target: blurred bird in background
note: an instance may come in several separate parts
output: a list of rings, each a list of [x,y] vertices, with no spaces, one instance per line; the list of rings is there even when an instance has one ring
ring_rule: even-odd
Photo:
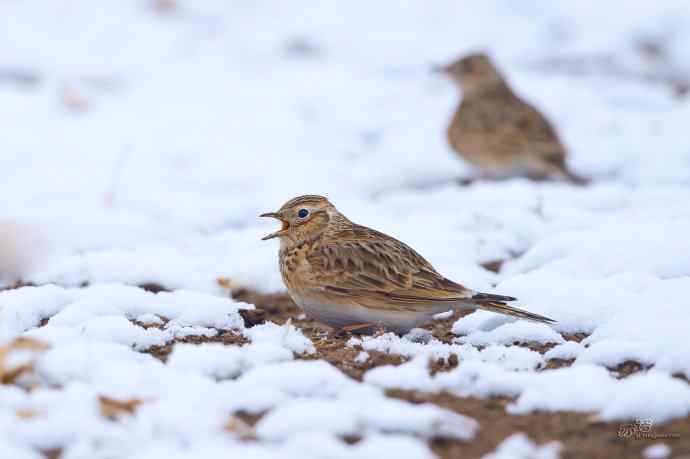
[[[587,180],[573,173],[566,164],[566,150],[553,127],[539,111],[516,95],[488,56],[483,53],[475,53],[463,57],[436,70],[449,76],[462,89],[462,99],[447,130],[447,138],[452,148],[467,161],[479,169],[482,177],[494,179],[522,176],[537,180],[560,178],[576,184],[585,184]]]

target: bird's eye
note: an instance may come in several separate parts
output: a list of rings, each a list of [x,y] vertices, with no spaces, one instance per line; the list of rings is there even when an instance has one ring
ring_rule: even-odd
[[[306,218],[309,214],[309,212],[308,210],[303,208],[298,211],[298,217],[304,219],[302,218]]]

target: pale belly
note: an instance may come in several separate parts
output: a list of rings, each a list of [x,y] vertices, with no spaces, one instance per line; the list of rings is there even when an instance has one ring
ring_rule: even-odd
[[[293,301],[302,308],[307,316],[313,319],[335,328],[341,328],[349,325],[370,324],[377,326],[382,326],[387,330],[402,334],[414,328],[429,322],[435,314],[444,312],[450,308],[436,306],[420,312],[414,311],[394,311],[366,308],[358,305],[324,304],[300,297],[290,292]]]
[[[491,179],[500,180],[515,177],[528,177],[544,175],[540,170],[535,169],[534,164],[528,160],[529,156],[519,153],[515,153],[508,155],[490,155],[486,153],[479,153],[467,151],[462,153],[462,156],[470,163],[479,169],[482,176]]]

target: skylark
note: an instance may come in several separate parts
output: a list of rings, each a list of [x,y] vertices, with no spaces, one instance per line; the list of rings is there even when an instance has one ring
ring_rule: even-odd
[[[409,246],[385,234],[352,222],[342,214],[323,196],[308,195],[293,198],[275,212],[264,213],[260,217],[271,217],[282,221],[282,229],[264,237],[263,240],[280,238],[279,264],[283,280],[291,297],[305,312],[308,316],[333,327],[347,331],[374,328],[404,333],[431,320],[434,315],[451,310],[467,310],[482,309],[549,324],[554,323],[552,319],[509,306],[506,302],[515,301],[513,297],[476,292],[446,278],[436,271],[433,266]]]
[[[582,185],[587,181],[571,172],[566,164],[566,150],[553,127],[539,111],[516,95],[487,55],[480,53],[468,55],[436,70],[449,75],[462,91],[462,101],[457,109],[447,130],[447,138],[452,148],[465,159],[479,169],[482,175],[491,178],[505,178],[515,176],[526,176],[536,180],[557,177]]]

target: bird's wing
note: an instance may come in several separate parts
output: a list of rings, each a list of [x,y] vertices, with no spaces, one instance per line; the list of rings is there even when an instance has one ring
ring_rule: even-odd
[[[341,231],[332,236],[306,258],[311,266],[310,285],[321,294],[329,296],[335,301],[354,303],[373,308],[405,310],[416,310],[424,304],[439,302],[452,302],[472,297],[475,292],[440,275],[429,262],[407,245],[382,233],[355,224],[351,229]]]
[[[496,103],[495,114],[497,118],[497,133],[495,142],[508,151],[517,152],[543,157],[545,161],[553,163],[562,163],[565,159],[566,151],[556,131],[549,121],[535,107],[512,94],[502,103]]]
[[[549,144],[560,149],[563,148],[556,131],[551,124],[536,108],[516,97],[512,104],[513,108],[511,111],[514,118],[514,126],[521,131],[526,138],[531,142],[539,144]]]
[[[556,131],[547,119],[535,108],[514,95],[512,101],[505,109],[507,118],[512,121],[506,123],[499,137],[496,141],[504,151],[510,151],[517,152],[530,157],[532,161],[540,163],[547,169],[567,180],[575,184],[581,185],[586,184],[588,180],[572,172],[566,164],[566,149],[560,140]]]
[[[451,128],[456,130],[457,147],[461,149],[475,150],[510,155],[522,152],[544,156],[547,161],[554,162],[564,161],[566,151],[551,123],[534,107],[510,92],[504,91],[495,94],[489,94],[475,101],[463,101],[457,114],[458,120],[452,124]]]
[[[318,296],[335,304],[355,304],[372,309],[402,311],[422,311],[435,304],[447,304],[450,310],[459,304],[544,323],[555,323],[552,319],[509,306],[506,302],[515,301],[514,297],[475,292],[442,276],[420,255],[407,245],[382,233],[357,225],[349,229],[340,231],[307,256],[311,269],[309,287],[313,296]]]

